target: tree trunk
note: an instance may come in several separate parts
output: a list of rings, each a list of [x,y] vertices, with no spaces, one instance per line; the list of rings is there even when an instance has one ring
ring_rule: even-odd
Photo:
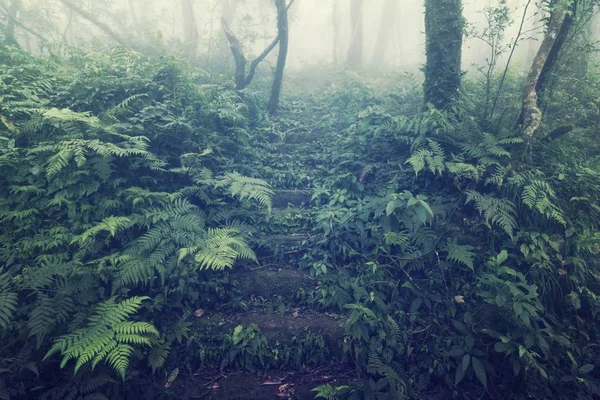
[[[387,49],[389,48],[389,44],[393,35],[394,22],[397,20],[398,0],[387,0],[382,10],[382,14],[379,27],[379,31],[372,59],[372,64],[376,66],[380,66],[384,64]]]
[[[517,154],[521,160],[524,156],[528,146],[540,127],[542,120],[542,113],[539,104],[540,89],[544,86],[542,82],[544,71],[548,71],[553,66],[549,63],[557,61],[550,58],[552,53],[560,51],[560,47],[564,41],[559,40],[559,36],[566,22],[567,11],[563,7],[558,7],[553,10],[544,38],[534,59],[523,90],[522,99],[522,117],[521,136],[523,143]]]
[[[5,7],[1,2],[0,4],[0,8],[2,8],[7,15],[9,19],[9,23],[7,24],[13,23],[25,31],[31,34],[38,39],[41,48],[47,43],[47,39],[42,35],[20,22],[16,16],[11,13],[9,9]],[[20,44],[16,43],[17,47]],[[14,32],[14,27],[13,30]]]
[[[346,62],[347,67],[354,69],[361,67],[363,55],[363,29],[364,17],[363,13],[364,5],[364,0],[351,0],[351,39]]]
[[[332,18],[333,34],[333,50],[332,48],[333,54],[333,62],[336,66],[339,62],[339,14],[340,16],[339,7],[339,0],[333,0]]]
[[[458,97],[461,81],[461,64],[464,20],[462,14],[462,0],[425,0],[425,9],[426,55],[424,94],[426,102],[441,110],[451,110],[454,103]]]
[[[235,68],[234,79],[237,90],[242,90],[248,86],[251,82],[258,66],[271,52],[277,45],[280,41],[282,33],[285,34],[285,43],[283,54],[281,47],[278,60],[275,79],[273,88],[277,82],[277,73],[281,68],[281,76],[278,80],[282,81],[283,77],[283,71],[287,57],[288,37],[288,12],[295,0],[291,0],[286,7],[285,0],[275,0],[278,14],[278,34],[259,56],[250,63],[248,74],[246,76],[246,71],[247,61],[240,41],[237,37],[231,30],[227,22],[223,18],[221,21],[223,30],[229,43],[231,51],[235,61]],[[281,87],[281,81],[278,86]],[[280,5],[283,4],[283,9]]]
[[[185,53],[188,60],[193,62],[197,57],[197,52],[199,35],[193,6],[192,0],[182,0],[182,11],[183,21],[184,39]]]
[[[73,11],[99,28],[111,37],[122,46],[126,48],[132,48],[132,46],[127,39],[126,39],[119,34],[106,24],[100,21],[91,13],[81,8],[69,0],[59,0],[64,4],[73,10]]]
[[[221,18],[226,22],[228,26],[231,26],[235,18],[237,12],[238,0],[222,0],[222,5]],[[228,53],[228,41],[226,36],[222,31],[219,37],[218,53],[220,61],[224,60]]]
[[[237,90],[242,90],[247,86],[246,81],[246,69],[247,61],[241,43],[235,34],[231,31],[227,22],[224,18],[221,21],[223,30],[229,43],[230,49],[234,58],[235,64],[234,80]]]
[[[18,20],[18,15],[21,8],[22,2],[21,0],[13,0],[8,9],[9,18],[8,19],[7,26],[5,34],[5,43],[12,45],[19,46],[18,42],[15,35],[15,30]]]
[[[268,106],[268,111],[271,116],[276,114],[279,103],[284,73],[287,58],[289,43],[289,34],[288,11],[285,0],[275,0],[275,4],[277,9],[279,48],[279,52],[275,71],[270,100]]]
[[[536,91],[540,96],[539,100],[540,104],[544,102],[541,95],[552,79],[554,73],[560,57],[563,46],[570,32],[574,22],[575,14],[577,10],[577,1],[573,1],[566,13],[555,41],[548,55],[547,61],[545,62],[536,86]]]

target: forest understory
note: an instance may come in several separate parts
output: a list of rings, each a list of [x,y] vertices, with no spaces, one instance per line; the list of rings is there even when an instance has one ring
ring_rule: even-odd
[[[327,399],[331,400],[460,399],[599,399],[600,395],[600,73],[595,47],[576,28],[593,2],[569,1],[547,8],[546,31],[527,76],[489,60],[488,68],[466,77],[461,70],[463,23],[454,1],[426,2],[427,34],[427,62],[422,72],[376,72],[351,66],[320,65],[284,74],[289,2],[276,0],[279,55],[270,68],[247,60],[240,39],[222,20],[232,59],[223,64],[201,64],[199,55],[123,45],[95,50],[48,44],[44,56],[33,55],[6,34],[0,45],[0,399]]]

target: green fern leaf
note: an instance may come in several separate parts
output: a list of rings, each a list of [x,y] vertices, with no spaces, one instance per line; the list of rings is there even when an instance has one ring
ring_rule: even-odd
[[[450,261],[456,262],[464,265],[474,272],[474,261],[476,254],[471,251],[475,249],[471,246],[467,245],[459,245],[455,239],[449,240],[446,245],[445,249],[448,253],[447,258]]]

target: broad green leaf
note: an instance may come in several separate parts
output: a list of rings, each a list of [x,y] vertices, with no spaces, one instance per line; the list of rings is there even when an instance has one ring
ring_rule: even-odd
[[[471,362],[471,358],[470,354],[465,354],[463,357],[461,364],[462,374],[464,375],[466,372]]]
[[[583,375],[588,373],[592,371],[594,369],[594,365],[592,364],[586,364],[581,367],[580,367],[578,371],[579,375]]]
[[[508,259],[508,252],[505,250],[503,250],[497,255],[496,260],[498,266]]]
[[[479,381],[483,384],[483,385],[487,390],[487,379],[485,370],[483,365],[479,359],[473,356],[471,360],[474,372]]]

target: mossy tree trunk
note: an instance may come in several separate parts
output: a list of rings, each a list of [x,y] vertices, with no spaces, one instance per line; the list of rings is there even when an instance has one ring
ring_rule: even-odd
[[[289,32],[288,7],[286,4],[286,0],[275,0],[275,4],[277,9],[279,45],[279,52],[275,71],[270,100],[268,106],[268,111],[270,115],[275,115],[279,104],[285,66],[286,65],[289,43]]]
[[[450,110],[458,97],[462,74],[461,65],[464,21],[462,13],[462,0],[425,0],[426,56],[424,94],[426,103],[431,104],[437,109]]]
[[[523,143],[517,151],[517,159],[523,159],[529,145],[541,126],[542,120],[542,108],[540,104],[540,98],[549,78],[550,71],[554,69],[569,29],[572,24],[572,19],[569,15],[569,8],[573,6],[573,2],[569,3],[565,2],[554,7],[551,13],[544,38],[534,59],[525,84],[523,89],[522,98],[521,127],[521,136]]]
[[[363,14],[364,10],[364,0],[351,0],[351,39],[346,62],[347,67],[353,69],[360,68],[362,64],[363,52],[363,30],[364,18]]]

